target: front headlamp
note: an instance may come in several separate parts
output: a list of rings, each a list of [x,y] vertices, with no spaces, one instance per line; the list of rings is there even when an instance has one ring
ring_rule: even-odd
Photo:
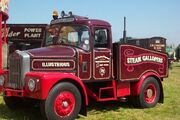
[[[31,92],[35,90],[36,82],[36,80],[31,78],[28,80],[28,87]]]

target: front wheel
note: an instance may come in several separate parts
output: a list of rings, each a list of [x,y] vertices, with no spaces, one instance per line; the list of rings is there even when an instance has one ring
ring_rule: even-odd
[[[136,106],[134,107],[149,108],[156,106],[157,102],[158,103],[160,96],[160,87],[158,82],[155,78],[151,77],[150,77],[146,79],[143,83],[141,87],[139,96],[136,96],[133,101],[135,103],[132,103]]]
[[[44,104],[44,111],[46,116],[48,120],[74,120],[78,114],[80,110],[81,106],[81,96],[79,91],[76,86],[71,83],[65,82],[61,83],[60,83],[54,86],[50,92]]]

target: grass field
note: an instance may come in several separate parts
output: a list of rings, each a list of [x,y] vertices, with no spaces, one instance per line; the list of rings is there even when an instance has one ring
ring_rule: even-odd
[[[165,98],[164,100],[164,104],[158,104],[155,108],[147,109],[136,109],[124,102],[116,102],[96,103],[88,107],[88,116],[86,117],[80,116],[76,119],[79,120],[180,120],[180,65],[174,62],[173,69],[169,71],[169,77],[165,79],[163,83],[164,89],[164,94]],[[0,95],[0,120],[41,120],[41,118],[39,110],[37,107],[24,109],[13,111],[9,110],[4,104],[2,97],[2,95]]]

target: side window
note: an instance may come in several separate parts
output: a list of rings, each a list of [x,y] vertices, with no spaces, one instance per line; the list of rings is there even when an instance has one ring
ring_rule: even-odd
[[[107,37],[108,34],[107,29],[101,28],[95,30],[95,34],[94,41],[95,39],[94,43],[94,47],[97,48],[107,48],[108,46],[108,40],[107,42],[108,36]]]

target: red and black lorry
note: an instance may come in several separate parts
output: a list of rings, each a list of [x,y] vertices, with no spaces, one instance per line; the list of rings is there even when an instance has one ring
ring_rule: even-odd
[[[63,12],[60,18],[55,14],[53,19],[50,23],[46,30],[46,38],[44,41],[44,47],[22,51],[17,50],[9,56],[8,60],[9,62],[8,69],[1,73],[0,77],[0,81],[3,91],[4,99],[5,103],[9,108],[13,108],[17,107],[21,104],[26,104],[26,100],[30,100],[39,102],[43,115],[49,120],[74,120],[78,114],[86,115],[86,108],[89,104],[89,98],[93,99],[98,102],[111,101],[116,101],[123,97],[133,101],[133,104],[138,107],[145,108],[150,108],[155,106],[158,102],[163,103],[163,99],[164,99],[162,82],[164,78],[168,76],[168,64],[167,55],[161,52],[150,50],[140,47],[123,43],[112,43],[112,36],[111,25],[107,22],[102,20],[92,19],[75,15],[74,16],[71,11],[68,15]]]

